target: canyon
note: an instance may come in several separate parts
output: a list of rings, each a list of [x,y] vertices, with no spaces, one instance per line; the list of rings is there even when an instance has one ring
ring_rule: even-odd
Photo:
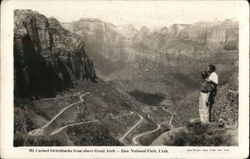
[[[96,19],[88,18],[83,18],[77,21],[63,23],[54,18],[48,18],[38,12],[30,10],[15,10],[14,17],[14,105],[15,115],[14,146],[21,146],[62,145],[69,146],[88,146],[93,145],[97,146],[140,145],[150,145],[157,138],[165,138],[164,132],[171,133],[173,127],[181,128],[188,124],[191,119],[199,117],[197,106],[199,97],[200,73],[211,63],[216,65],[219,78],[219,86],[214,113],[217,119],[229,126],[237,126],[238,114],[238,22],[231,21],[199,22],[192,24],[174,24],[170,26],[152,30],[144,26],[138,29],[131,25],[119,26]]]

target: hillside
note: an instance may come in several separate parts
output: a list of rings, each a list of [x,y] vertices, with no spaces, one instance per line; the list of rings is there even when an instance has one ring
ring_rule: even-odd
[[[119,141],[120,137],[130,129],[137,121],[139,117],[136,114],[137,109],[135,106],[141,105],[129,95],[96,77],[94,65],[86,51],[86,47],[84,39],[62,28],[59,22],[54,18],[49,19],[37,12],[29,10],[15,10],[14,47],[14,67],[15,75],[14,130],[14,146],[58,146],[109,145],[123,145],[123,141]],[[122,123],[124,127],[119,127]]]
[[[49,98],[23,102],[15,106],[15,136],[14,145],[16,146],[41,145],[39,146],[54,144],[58,146],[63,145],[122,145],[118,140],[121,135],[128,130],[128,129],[137,119],[137,117],[130,113],[134,111],[121,94],[115,89],[111,87],[101,80],[97,80],[97,84],[90,81],[78,81],[77,89],[70,89],[69,91],[65,91],[60,95],[58,95],[54,98]],[[78,102],[78,104],[73,105],[67,109],[48,125],[47,125],[58,113],[69,105]],[[125,126],[127,122],[127,127],[120,128],[119,121]],[[79,99],[80,95],[83,95],[83,103]],[[64,129],[63,126],[74,124]],[[77,123],[81,123],[82,122],[86,122],[86,124],[83,123],[78,125]]]
[[[130,64],[123,69],[115,72],[111,74],[107,80],[111,83],[121,88],[127,92],[136,99],[146,104],[155,105],[160,105],[158,104],[173,106],[176,101],[185,96],[189,89],[189,91],[193,90],[195,87],[188,78],[183,79],[179,74],[171,71],[155,62],[153,62],[143,59],[138,59],[137,61]]]
[[[237,69],[239,65],[237,63],[231,67],[235,68],[234,69],[228,83],[222,86],[218,87],[218,92],[215,99],[215,103],[212,110],[212,118],[213,122],[207,126],[200,125],[198,121],[199,117],[198,106],[199,91],[196,91],[191,94],[187,96],[176,106],[174,111],[176,112],[175,120],[182,125],[162,134],[152,142],[152,146],[155,145],[165,145],[172,146],[170,145],[185,146],[216,146],[220,145],[229,146],[234,146],[238,145],[238,120],[239,116],[238,111],[239,94],[238,89],[238,73]]]

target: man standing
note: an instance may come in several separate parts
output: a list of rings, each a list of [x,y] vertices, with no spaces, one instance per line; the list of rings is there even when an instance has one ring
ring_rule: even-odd
[[[212,88],[212,92],[210,93],[209,100],[209,119],[210,123],[212,120],[212,116],[211,118],[212,112],[212,107],[214,103],[214,99],[217,93],[218,77],[219,76],[215,73],[216,67],[214,65],[210,64],[208,67],[208,74],[209,72],[208,82],[211,84]]]

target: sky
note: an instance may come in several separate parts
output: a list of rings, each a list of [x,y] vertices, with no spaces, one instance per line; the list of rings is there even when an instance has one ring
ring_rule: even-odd
[[[230,19],[237,20],[239,19],[239,4],[234,1],[192,1],[194,2],[186,1],[118,1],[59,1],[54,1],[50,2],[45,0],[44,3],[40,1],[39,4],[35,2],[27,5],[23,5],[23,8],[27,8],[38,11],[39,13],[43,14],[48,17],[53,17],[57,18],[60,22],[69,22],[78,20],[81,18],[97,18],[104,21],[117,25],[126,25],[131,24],[138,28],[145,26],[152,28],[159,28],[164,26],[168,26],[174,23],[182,23],[191,24],[195,22],[202,21],[210,21]]]

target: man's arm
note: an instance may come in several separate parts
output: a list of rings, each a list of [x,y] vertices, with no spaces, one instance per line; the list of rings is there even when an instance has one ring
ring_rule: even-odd
[[[210,81],[207,82],[214,88],[216,88],[218,84],[213,81],[208,80]]]

